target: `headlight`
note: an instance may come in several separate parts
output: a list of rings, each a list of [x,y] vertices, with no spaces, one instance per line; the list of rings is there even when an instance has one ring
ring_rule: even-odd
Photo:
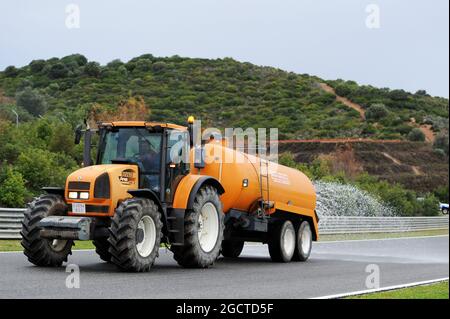
[[[83,200],[89,199],[89,192],[80,192],[80,199],[85,199]]]
[[[78,197],[78,193],[76,192],[69,192],[69,195],[68,195],[70,199],[77,199]]]

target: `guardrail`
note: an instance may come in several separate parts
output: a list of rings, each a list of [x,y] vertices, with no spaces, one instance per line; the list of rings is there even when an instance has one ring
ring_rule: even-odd
[[[449,229],[449,216],[429,217],[351,217],[347,216],[343,217],[336,216],[328,216],[326,217],[322,217],[319,222],[319,230],[320,234],[331,234],[364,233],[389,233],[398,232],[417,231],[430,230]]]
[[[20,239],[21,222],[24,216],[25,209],[1,208],[0,209],[0,239]]]
[[[350,217],[328,216],[320,218],[319,227],[320,234],[337,234],[372,233],[379,233],[417,231],[447,229],[449,228],[449,216],[431,217]],[[0,239],[20,239],[21,223],[25,209],[0,208]]]

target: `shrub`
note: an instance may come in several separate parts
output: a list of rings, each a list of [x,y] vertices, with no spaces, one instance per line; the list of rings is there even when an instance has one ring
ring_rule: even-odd
[[[351,94],[352,90],[349,85],[344,84],[340,84],[342,85],[338,85],[335,90],[336,94],[340,96],[347,97]]]
[[[76,163],[72,160],[61,161],[61,157],[54,153],[45,150],[34,148],[29,148],[20,154],[17,160],[16,168],[22,175],[25,178],[27,187],[32,191],[39,194],[41,188],[47,186],[63,186],[67,174],[76,167]]]
[[[19,73],[19,71],[16,67],[12,66],[8,66],[4,71],[5,76],[8,77],[16,77]]]
[[[389,114],[389,112],[384,104],[378,103],[379,104],[374,104],[367,109],[366,114],[366,118],[369,119],[375,120],[379,120],[385,117]]]
[[[26,110],[31,114],[35,116],[39,115],[44,114],[47,108],[47,104],[43,96],[36,91],[29,87],[27,87],[22,91],[16,94],[16,102],[18,106],[22,107]]]
[[[449,153],[449,138],[448,133],[440,133],[436,138],[433,144],[433,147],[436,149],[444,150],[443,151],[447,156]]]
[[[14,170],[4,163],[0,169],[0,206],[11,207],[23,207],[25,202],[25,197],[27,196],[27,192],[24,181],[22,175]]]
[[[31,73],[35,73],[34,74],[41,72],[44,68],[46,64],[47,63],[43,60],[34,60],[29,64]]]
[[[418,142],[424,142],[425,140],[425,135],[419,128],[415,128],[411,130],[407,137],[408,137],[408,140]]]
[[[52,79],[58,79],[67,77],[67,76],[69,72],[68,68],[63,64],[61,63],[56,63],[49,68],[48,72],[48,76]]]
[[[88,62],[84,67],[84,73],[89,76],[96,77],[97,77],[100,75],[101,71],[100,64],[96,62]]]

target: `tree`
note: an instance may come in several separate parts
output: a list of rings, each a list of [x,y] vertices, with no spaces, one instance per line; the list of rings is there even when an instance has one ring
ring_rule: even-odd
[[[389,112],[384,104],[378,103],[379,104],[374,104],[367,109],[366,114],[366,118],[368,119],[379,120],[385,117],[389,114]]]
[[[44,60],[33,60],[29,65],[31,73],[35,74],[41,72],[44,68],[46,64]]]
[[[438,135],[435,140],[433,146],[436,149],[440,149],[444,151],[445,153],[445,154],[449,155],[449,138],[448,133],[442,133]]]
[[[335,91],[337,95],[345,97],[349,96],[351,94],[352,90],[349,86],[345,84],[341,84],[336,87]]]
[[[100,64],[96,62],[90,62],[86,64],[84,68],[84,73],[89,76],[96,77],[97,77],[100,75],[101,71]]]
[[[34,148],[28,148],[19,155],[16,164],[17,171],[21,173],[25,180],[28,188],[36,193],[39,193],[41,188],[47,186],[62,186],[68,173],[76,168],[76,164],[73,159],[67,158],[69,157],[53,153],[46,150]]]
[[[392,90],[389,94],[389,96],[392,100],[397,101],[403,101],[408,99],[408,94],[406,91],[402,90]]]
[[[5,76],[8,77],[15,77],[19,74],[19,70],[16,67],[12,66],[8,66],[4,71]]]
[[[61,63],[57,63],[53,65],[52,65],[49,70],[48,72],[48,76],[53,79],[66,78],[69,72],[69,71],[67,67],[63,64]]]
[[[37,116],[44,114],[47,108],[47,104],[45,98],[36,91],[29,87],[27,87],[22,91],[18,92],[16,95],[16,101],[17,105],[22,107],[26,110],[32,115]]]
[[[424,142],[425,140],[425,135],[419,128],[415,128],[411,130],[407,137],[408,137],[408,140],[418,142]]]
[[[73,55],[66,56],[61,59],[61,63],[62,62],[65,64],[75,63],[79,66],[83,66],[87,64],[87,59],[84,55],[78,54],[71,54]]]
[[[22,175],[18,172],[15,171],[4,162],[1,168],[0,166],[0,206],[13,207],[23,207],[27,193]]]

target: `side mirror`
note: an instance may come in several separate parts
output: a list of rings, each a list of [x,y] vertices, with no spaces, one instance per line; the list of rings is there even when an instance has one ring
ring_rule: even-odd
[[[74,143],[78,145],[80,143],[82,135],[82,126],[81,124],[77,126],[75,130],[75,139]]]
[[[204,145],[200,145],[202,146],[196,146],[194,152],[194,167],[198,169],[202,169],[205,168],[204,151]]]

